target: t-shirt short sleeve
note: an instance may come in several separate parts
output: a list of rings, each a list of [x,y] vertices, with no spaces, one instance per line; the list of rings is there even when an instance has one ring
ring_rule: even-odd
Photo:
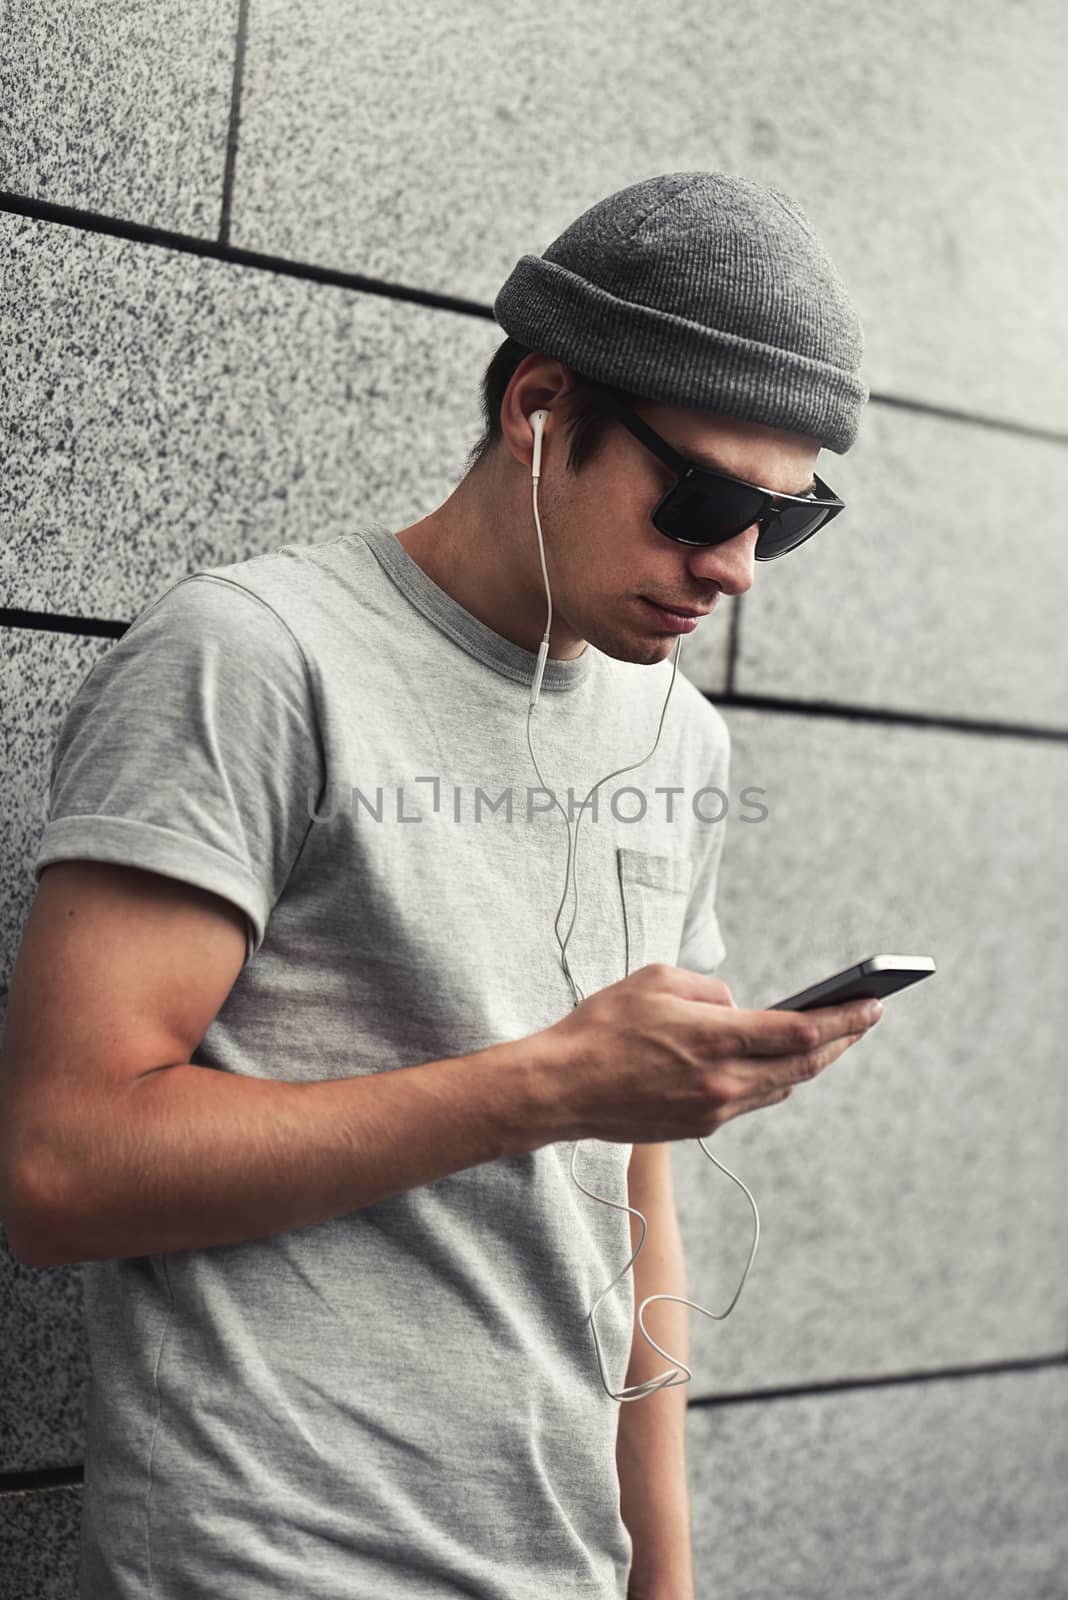
[[[148,869],[218,894],[244,910],[248,925],[246,962],[262,943],[269,916],[301,849],[323,781],[323,755],[307,663],[297,641],[275,610],[249,590],[223,577],[199,573],[183,579],[153,601],[88,673],[67,712],[53,753],[46,823],[33,867],[35,879],[49,862],[80,858]]]

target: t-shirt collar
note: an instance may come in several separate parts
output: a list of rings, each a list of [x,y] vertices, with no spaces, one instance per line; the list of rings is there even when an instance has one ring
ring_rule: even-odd
[[[412,557],[393,532],[381,524],[369,524],[354,535],[366,543],[390,578],[418,610],[466,651],[509,679],[530,684],[536,668],[538,655],[503,637],[459,604],[449,593],[438,586]],[[594,651],[588,643],[580,656],[572,659],[546,658],[541,688],[551,691],[573,689],[585,680],[591,668]]]

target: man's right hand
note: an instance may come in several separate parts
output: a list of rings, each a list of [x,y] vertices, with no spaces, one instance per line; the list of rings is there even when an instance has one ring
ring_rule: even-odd
[[[560,1091],[571,1130],[561,1137],[625,1143],[649,1143],[705,1137],[736,1116],[785,1100],[795,1085],[812,1079],[856,1042],[876,1020],[866,1014],[870,1001],[860,1000],[801,1011],[739,1009],[723,981],[656,962],[591,995],[543,1033],[561,1066]]]

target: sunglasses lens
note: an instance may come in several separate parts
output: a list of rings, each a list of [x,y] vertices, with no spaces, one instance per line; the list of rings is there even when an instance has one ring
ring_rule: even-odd
[[[745,487],[725,481],[709,486],[690,478],[681,478],[654,511],[654,524],[663,532],[683,542],[704,544],[720,542],[742,531],[753,523],[764,509],[765,497]]]
[[[818,530],[827,519],[827,508],[812,509],[799,504],[786,507],[780,516],[774,518],[769,526],[760,531],[754,553],[757,559],[767,560],[783,554],[799,545]]]
[[[763,494],[722,479],[713,486],[683,477],[654,509],[653,523],[661,532],[684,543],[705,545],[723,542],[748,528],[764,513],[767,502]],[[785,553],[815,533],[828,518],[828,509],[799,504],[786,506],[759,534],[755,550],[756,559],[768,560]]]

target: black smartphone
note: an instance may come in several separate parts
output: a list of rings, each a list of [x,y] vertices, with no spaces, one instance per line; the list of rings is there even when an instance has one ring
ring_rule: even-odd
[[[882,998],[933,974],[936,969],[933,957],[880,954],[867,959],[764,1009],[806,1010],[868,997]]]

